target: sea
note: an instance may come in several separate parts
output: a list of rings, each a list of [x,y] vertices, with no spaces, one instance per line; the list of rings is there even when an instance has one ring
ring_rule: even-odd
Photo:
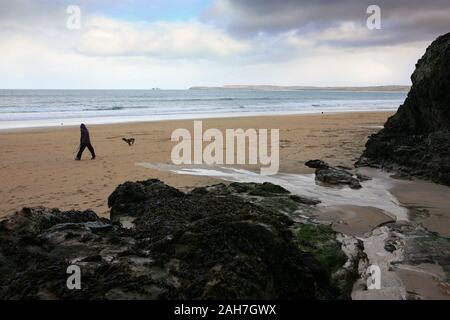
[[[271,91],[230,89],[209,89],[207,90],[0,90],[0,129],[7,129],[77,125],[81,123],[90,124],[101,124],[146,121],[252,116],[261,115],[279,115],[346,112],[357,111],[396,111],[406,98],[406,92],[366,92],[323,90]]]

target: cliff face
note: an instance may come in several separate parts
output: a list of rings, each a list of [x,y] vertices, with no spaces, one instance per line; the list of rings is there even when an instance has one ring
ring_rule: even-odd
[[[388,120],[380,132],[371,136],[366,145],[366,149],[356,165],[363,166],[372,166],[395,170],[407,176],[415,176],[431,180],[438,183],[450,185],[450,32],[435,40],[426,51],[425,55],[417,62],[416,69],[411,78],[413,84],[407,98],[396,114]]]

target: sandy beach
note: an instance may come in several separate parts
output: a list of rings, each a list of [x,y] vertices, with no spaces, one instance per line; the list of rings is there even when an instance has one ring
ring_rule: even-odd
[[[92,143],[96,149],[97,159],[90,161],[90,153],[86,150],[81,161],[73,160],[78,147],[79,127],[59,127],[2,131],[0,142],[2,148],[0,202],[0,217],[7,216],[24,207],[44,206],[50,208],[86,210],[91,209],[101,216],[110,217],[106,199],[118,185],[126,181],[136,181],[157,178],[174,187],[187,191],[195,187],[208,185],[224,181],[218,178],[174,173],[166,169],[175,167],[171,161],[171,150],[178,142],[171,142],[171,134],[175,129],[184,128],[193,133],[194,120],[129,123],[89,126]],[[203,129],[216,128],[222,131],[226,129],[250,128],[280,129],[280,173],[307,175],[314,171],[303,164],[309,159],[321,159],[335,166],[351,167],[361,153],[369,135],[378,131],[392,112],[347,113],[283,116],[270,116],[212,119],[203,119]],[[414,292],[431,299],[448,299],[445,289],[444,277],[438,265],[424,265],[422,270],[407,264],[399,265],[396,273],[388,272],[390,264],[400,254],[377,255],[382,251],[388,232],[380,226],[396,220],[394,215],[373,206],[349,204],[322,206],[315,218],[331,226],[334,230],[347,236],[362,237],[371,262],[383,266],[383,274],[387,275],[383,282],[384,289],[376,292],[354,290],[353,299],[404,299],[407,292]],[[450,204],[447,196],[449,188],[422,181],[408,181],[389,178],[392,184],[389,190],[398,200],[412,212],[411,219],[420,221],[427,229],[448,236],[448,216],[447,209]],[[364,170],[362,174],[368,174],[379,180],[381,172]],[[129,147],[121,138],[135,137],[135,145]],[[239,168],[255,171],[260,167],[247,165]],[[385,202],[389,198],[379,198],[376,207]],[[154,169],[136,163],[155,164]],[[367,184],[363,190],[371,190]]]
[[[75,153],[79,145],[79,127],[57,127],[36,129],[0,131],[0,147],[2,151],[1,161],[0,216],[8,215],[26,206],[37,206],[56,207],[64,210],[75,209],[91,209],[104,216],[108,215],[107,198],[120,182],[159,178],[170,185],[186,190],[202,185],[214,183],[218,181],[212,178],[173,174],[136,166],[135,162],[170,163],[170,151],[176,143],[170,140],[171,132],[179,127],[193,131],[193,120],[149,122],[89,126],[92,142],[97,152],[97,159],[92,162],[86,149],[81,162],[74,161]],[[309,159],[322,159],[334,165],[350,166],[362,151],[368,135],[375,133],[392,113],[388,112],[363,112],[330,114],[209,119],[203,121],[204,128],[217,128],[221,130],[243,128],[255,128],[280,129],[280,172],[293,173],[310,173],[313,171],[302,164]],[[130,147],[120,139],[124,137],[135,137],[136,144]]]

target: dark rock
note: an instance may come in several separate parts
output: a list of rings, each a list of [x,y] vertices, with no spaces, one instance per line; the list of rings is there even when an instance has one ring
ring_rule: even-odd
[[[315,159],[317,160],[310,160],[305,163],[305,165],[311,168],[318,169],[324,169],[329,167],[329,165],[325,162],[321,160]]]
[[[387,251],[392,253],[393,252],[398,249],[396,247],[394,244],[390,243],[386,243],[384,246],[384,249]]]
[[[109,230],[113,227],[112,226],[111,224],[100,221],[91,221],[84,223],[85,226],[91,230],[91,231],[96,232],[102,231]]]
[[[425,263],[433,264],[441,266],[445,274],[442,280],[444,285],[448,287],[450,286],[450,238],[441,236],[439,234],[429,231],[420,225],[410,224],[393,223],[388,225],[392,234],[401,234],[403,251],[402,255],[403,255],[402,261],[395,263],[402,265],[409,265],[416,266]],[[386,241],[387,243],[394,244],[395,242]]]
[[[353,170],[352,169],[352,168],[345,166],[341,165],[337,165],[336,168],[339,169],[349,171]]]
[[[219,195],[225,195],[230,193],[230,191],[225,184],[221,183],[220,183],[209,186],[203,187],[197,187],[193,189],[190,193],[193,194],[204,194],[213,193]]]
[[[250,195],[267,196],[285,194],[289,194],[290,192],[284,188],[280,186],[273,184],[269,182],[265,182],[262,184],[257,184],[257,185],[254,189],[249,192]]]
[[[308,205],[316,205],[321,203],[321,201],[317,199],[313,198],[310,198],[302,196],[295,195],[291,195],[290,198],[296,202]]]
[[[372,178],[367,176],[360,173],[356,173],[356,176],[359,181],[362,182],[371,180]]]
[[[338,186],[347,185],[353,189],[358,189],[362,187],[358,179],[351,173],[345,170],[333,167],[332,167],[325,162],[321,160],[310,160],[305,163],[306,166],[316,169],[315,174],[315,179],[327,185],[333,185]]]
[[[186,196],[185,194],[175,188],[169,186],[156,179],[152,179],[145,181],[141,181],[136,183],[132,182],[126,182],[118,186],[114,192],[108,197],[108,205],[111,209],[110,214],[111,221],[119,221],[121,216],[138,216],[142,214],[143,207],[142,203],[163,201],[169,197],[174,198]]]
[[[400,172],[404,176],[415,176],[431,180],[438,183],[450,185],[450,33],[440,37],[433,42],[419,61],[411,78],[413,84],[406,100],[394,116],[390,117],[380,132],[371,136],[367,142],[365,151],[357,163],[358,166],[365,166],[380,167]]]
[[[74,211],[66,212],[41,208],[25,209],[0,222],[0,299],[257,299],[324,299],[349,298],[349,291],[333,281],[332,274],[345,262],[338,244],[332,241],[335,233],[327,233],[327,245],[320,251],[303,250],[321,245],[321,237],[303,238],[299,247],[299,230],[294,237],[292,230],[294,222],[285,214],[273,207],[262,205],[261,197],[272,203],[281,200],[296,204],[285,190],[270,184],[257,185],[235,184],[231,187],[223,185],[202,189],[186,194],[166,185],[157,179],[138,182],[128,182],[119,186],[108,199],[113,219],[133,217],[134,229],[126,229],[99,217],[92,211]],[[66,269],[71,263],[80,266],[82,274],[82,290],[68,290]],[[246,197],[255,190],[271,196]],[[231,191],[247,189],[242,195]]]
[[[89,256],[79,261],[83,262],[98,262],[102,261],[102,256],[100,255],[93,255]]]
[[[316,179],[326,184],[335,185],[347,185],[351,188],[356,189],[362,188],[358,180],[359,179],[354,178],[352,174],[346,171],[330,167],[325,169],[318,169],[316,172]]]
[[[196,195],[194,194],[200,195],[204,195],[208,193],[208,191],[206,187],[197,187],[193,189],[190,193]]]
[[[229,186],[230,190],[239,193],[248,193],[249,195],[260,196],[276,196],[282,194],[289,194],[290,192],[284,188],[280,186],[273,184],[269,182],[264,182],[263,184],[253,183],[231,183]]]

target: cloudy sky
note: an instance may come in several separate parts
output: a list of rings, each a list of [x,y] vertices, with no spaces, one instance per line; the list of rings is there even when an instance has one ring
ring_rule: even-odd
[[[339,0],[148,0],[0,0],[0,88],[79,88],[146,89],[154,87],[181,89],[197,85],[256,84],[329,86],[334,85],[364,85],[409,84],[409,78],[415,64],[432,40],[439,35],[450,31],[450,0],[391,0],[387,1]],[[381,9],[381,30],[369,30],[365,24],[369,15],[366,11],[370,4],[377,4]],[[69,5],[77,5],[81,10],[81,27],[73,31],[67,27]]]

